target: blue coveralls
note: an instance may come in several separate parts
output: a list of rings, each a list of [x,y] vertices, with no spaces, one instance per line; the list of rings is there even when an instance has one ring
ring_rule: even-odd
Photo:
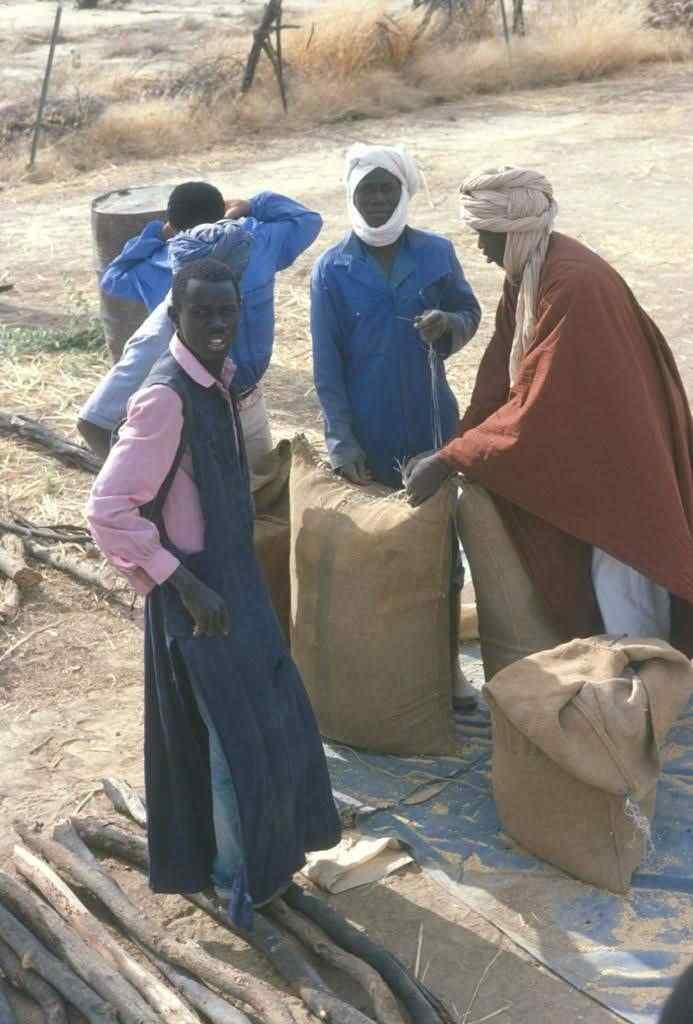
[[[180,553],[167,537],[158,502],[146,512],[157,523],[163,543],[195,575],[224,598],[230,612],[231,630],[226,638],[194,637],[192,620],[171,583],[156,586],[147,597],[145,609],[145,774],[149,820],[150,885],[157,892],[193,893],[209,886],[216,854],[210,780],[210,739],[203,721],[214,722],[214,745],[224,752],[236,794],[243,858],[231,883],[231,914],[238,925],[250,927],[252,906],[269,901],[305,863],[305,852],[330,848],[340,840],[340,827],[317,725],[297,669],[288,651],[256,558],[253,543],[253,514],[239,420],[217,388],[200,387],[169,354],[160,360],[147,381],[172,387],[183,397],[186,443],[190,450],[205,523],[205,551],[194,555]]]
[[[423,231],[406,228],[389,277],[353,232],[319,258],[314,268],[311,289],[311,318],[315,384],[323,410],[327,448],[334,468],[338,468],[362,455],[378,481],[395,489],[403,486],[398,466],[407,459],[435,448],[431,377],[427,345],[421,341],[412,321],[427,310],[437,309],[456,314],[462,323],[462,344],[474,335],[482,312],[449,240]],[[435,359],[435,370],[443,444],[455,435],[459,419],[458,405],[447,381],[442,358]],[[444,359],[454,346],[451,335],[435,347]]]
[[[289,198],[272,192],[262,192],[250,200],[251,215],[238,222],[252,237],[249,261],[241,282],[243,303],[240,323],[233,356],[237,369],[233,385],[239,394],[258,384],[269,366],[272,354],[275,324],[274,303],[274,276],[287,268],[315,241],[322,227],[322,216]],[[172,277],[169,261],[169,243],[160,237],[161,221],[148,224],[140,236],[129,241],[120,255],[108,266],[101,279],[101,289],[117,297],[144,301],[150,311],[159,306],[170,290]],[[170,332],[155,355],[151,346],[152,359],[131,390],[136,390],[159,355],[166,351],[170,338]],[[125,360],[137,360],[140,354],[134,349],[128,354],[126,349]]]

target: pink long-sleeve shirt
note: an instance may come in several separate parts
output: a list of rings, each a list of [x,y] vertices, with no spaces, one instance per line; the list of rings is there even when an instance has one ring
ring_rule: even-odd
[[[131,584],[138,593],[145,595],[157,584],[164,583],[179,565],[178,559],[163,547],[156,525],[141,515],[139,508],[156,497],[173,463],[180,441],[183,425],[182,401],[176,392],[164,385],[154,385],[137,392],[128,403],[127,419],[92,488],[86,510],[87,521],[95,542],[106,558]],[[171,542],[184,553],[195,553],[203,550],[205,524],[198,491],[194,478],[190,451],[185,451],[162,510],[165,527]],[[175,335],[169,347],[172,356],[195,382],[204,387],[218,387],[230,402],[229,387],[236,368],[231,359],[225,359],[221,381],[212,376]]]

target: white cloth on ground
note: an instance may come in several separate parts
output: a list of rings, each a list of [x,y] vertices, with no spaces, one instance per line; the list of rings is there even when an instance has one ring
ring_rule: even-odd
[[[307,863],[301,872],[314,883],[327,891],[335,894],[378,881],[412,862],[413,858],[403,849],[397,839],[389,837],[374,838],[346,835],[337,846],[325,851],[311,852],[306,855]]]
[[[391,245],[400,237],[407,223],[409,201],[420,188],[420,175],[413,157],[401,146],[374,146],[358,143],[351,146],[346,154],[345,177],[348,213],[354,232],[365,244],[377,247]],[[399,203],[389,220],[383,226],[375,227],[368,225],[354,204],[354,194],[361,181],[375,169],[383,169],[398,179],[402,187]]]
[[[671,604],[669,592],[663,587],[653,582],[636,570],[619,561],[599,548],[594,547],[592,557],[592,580],[606,633],[669,640],[671,628]]]

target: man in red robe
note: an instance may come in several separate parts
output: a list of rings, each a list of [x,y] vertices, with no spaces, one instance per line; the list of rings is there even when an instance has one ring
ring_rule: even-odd
[[[410,501],[416,506],[431,496],[452,473],[459,473],[489,489],[548,613],[565,639],[603,632],[661,637],[693,656],[693,426],[688,400],[671,351],[659,330],[612,266],[575,240],[552,230],[557,209],[549,182],[535,171],[508,168],[473,176],[462,185],[462,218],[479,233],[479,249],[507,272],[494,332],[482,359],[469,408],[461,421],[459,435],[441,450],[415,464],[407,478]]]

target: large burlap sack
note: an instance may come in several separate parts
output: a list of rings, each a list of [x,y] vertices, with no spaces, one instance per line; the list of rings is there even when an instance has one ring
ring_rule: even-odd
[[[289,441],[283,440],[258,463],[257,471],[263,483],[253,494],[256,514],[254,536],[255,549],[282,629],[288,642],[290,637],[290,577],[289,568],[290,546],[289,501],[289,481],[291,465],[291,447]]]
[[[522,561],[491,494],[480,485],[464,481],[457,509],[457,524],[461,542],[470,567],[476,597],[479,637],[486,680],[490,680],[501,669],[530,654],[555,647],[565,639],[549,618],[542,601]]]
[[[447,487],[418,509],[412,509],[403,497],[377,485],[361,488],[349,483],[326,468],[304,438],[294,440],[290,489],[291,519],[292,652],[300,670],[324,737],[361,748],[400,755],[453,753],[456,749],[451,710],[452,664],[451,622],[452,494]]]
[[[686,657],[663,641],[632,638],[597,637],[577,640],[524,659],[498,673],[483,689],[493,720],[493,785],[498,814],[506,831],[532,853],[584,881],[622,894],[641,861],[655,807],[656,786],[661,767],[660,752],[668,731],[693,692],[693,667]]]

